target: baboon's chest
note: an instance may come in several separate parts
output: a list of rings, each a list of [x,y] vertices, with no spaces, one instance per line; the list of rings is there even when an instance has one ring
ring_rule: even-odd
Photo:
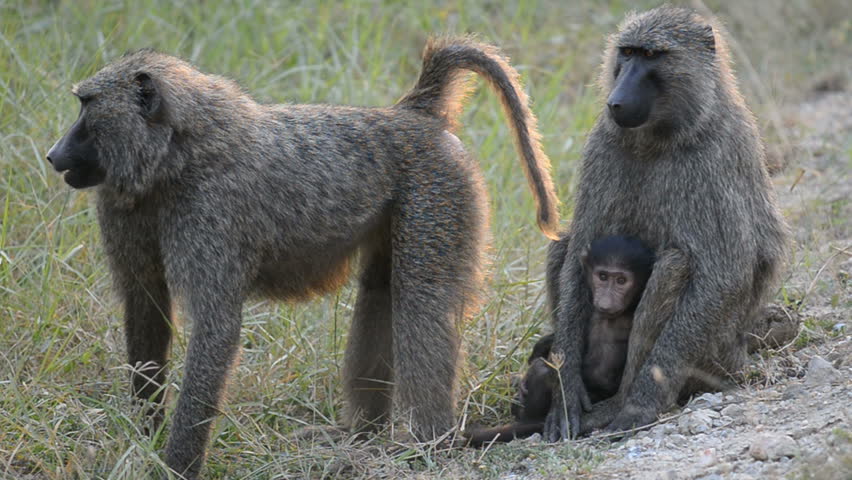
[[[653,161],[642,161],[628,158],[611,170],[611,181],[607,196],[608,202],[603,218],[604,224],[603,228],[611,234],[634,235],[656,248],[657,238],[671,238],[668,228],[672,223],[672,219],[681,216],[690,209],[691,195],[696,194],[696,187],[686,182],[679,171],[686,167],[668,159],[661,159]]]

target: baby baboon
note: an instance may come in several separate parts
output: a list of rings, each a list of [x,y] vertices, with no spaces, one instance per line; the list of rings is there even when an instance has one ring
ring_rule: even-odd
[[[593,242],[587,253],[581,255],[586,280],[592,296],[593,313],[587,326],[581,368],[582,378],[592,403],[611,397],[617,392],[627,357],[628,341],[633,321],[633,316],[653,267],[654,255],[639,239],[623,236],[610,236]]]
[[[638,304],[654,263],[654,255],[640,240],[630,237],[612,236],[594,241],[588,251],[581,256],[587,282],[591,292],[594,312],[586,329],[586,340],[583,346],[582,379],[593,403],[612,396],[616,393],[624,369],[633,314]],[[536,344],[528,361],[529,367],[520,384],[511,410],[517,422],[499,427],[475,430],[466,435],[470,445],[479,446],[493,441],[502,442],[541,433],[550,407],[556,372],[544,361],[550,356],[554,335],[550,334],[541,338]]]
[[[607,97],[607,112],[600,116],[586,143],[569,238],[552,243],[549,254],[548,287],[554,310],[555,349],[566,356],[560,372],[563,389],[555,392],[544,435],[553,441],[604,426],[614,432],[648,424],[684,393],[717,386],[743,363],[752,322],[775,283],[784,258],[787,234],[765,167],[763,147],[754,118],[737,90],[724,40],[715,24],[684,8],[661,7],[645,13],[629,15],[609,42],[600,77],[601,89]],[[580,258],[581,252],[594,238],[623,232],[642,239],[656,254],[656,262],[634,316],[624,374],[616,395],[593,406],[582,380],[582,327],[594,313]]]
[[[151,399],[163,379],[171,335],[171,299],[179,299],[194,325],[186,357],[186,372],[166,448],[166,464],[186,477],[197,477],[228,374],[237,356],[243,302],[249,294],[297,301],[338,288],[347,279],[349,259],[358,251],[363,263],[344,369],[348,424],[355,429],[374,428],[389,419],[392,389],[401,416],[411,420],[413,434],[427,440],[452,428],[459,341],[456,322],[477,306],[487,225],[487,205],[480,170],[450,131],[459,114],[471,71],[486,77],[501,99],[538,206],[538,225],[554,237],[558,211],[547,159],[540,147],[536,123],[515,71],[496,48],[465,38],[433,38],[425,48],[421,77],[412,91],[391,108],[259,104],[228,79],[203,73],[180,59],[150,51],[135,52],[117,60],[73,88],[83,107],[76,122],[48,153],[48,159],[73,188],[97,186],[99,223],[117,288],[123,299],[129,363],[142,367],[132,378],[134,394]]]
[[[546,361],[550,353],[554,335],[550,334],[541,338],[536,344],[528,360],[528,368],[524,376],[520,381],[511,410],[516,421],[510,424],[489,428],[474,428],[464,433],[468,445],[478,447],[493,442],[508,442],[517,438],[525,438],[543,431],[544,421],[550,408],[553,394],[554,383],[556,379],[554,370]]]

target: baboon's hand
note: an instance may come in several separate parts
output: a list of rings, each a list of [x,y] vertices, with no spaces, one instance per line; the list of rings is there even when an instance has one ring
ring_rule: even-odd
[[[591,410],[591,402],[585,387],[578,374],[577,378],[564,383],[562,388],[554,388],[554,396],[545,423],[543,436],[546,441],[553,442],[571,438],[576,438],[580,430],[580,419],[582,414]],[[566,375],[562,374],[563,383]]]

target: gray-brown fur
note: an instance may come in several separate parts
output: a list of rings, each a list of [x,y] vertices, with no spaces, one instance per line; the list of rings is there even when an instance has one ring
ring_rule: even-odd
[[[549,262],[563,262],[560,268],[548,268],[549,298],[554,299],[555,350],[565,355],[561,375],[564,391],[556,393],[544,436],[552,440],[600,427],[615,431],[650,423],[682,394],[717,384],[742,366],[754,317],[774,287],[785,256],[786,226],[777,208],[764,161],[764,153],[756,123],[738,91],[729,64],[729,56],[718,26],[686,9],[663,7],[641,14],[629,16],[611,38],[603,63],[600,85],[607,97],[619,80],[614,76],[620,46],[666,52],[655,63],[656,80],[663,85],[646,122],[637,128],[620,128],[608,112],[602,112],[586,144],[569,239],[552,243]],[[593,239],[615,233],[640,237],[656,254],[657,260],[633,320],[627,361],[618,394],[589,408],[588,395],[580,379],[583,326],[593,313],[579,255]]]
[[[414,91],[391,108],[355,108],[342,106],[258,104],[230,80],[201,72],[180,59],[146,50],[124,56],[75,87],[75,94],[87,100],[79,120],[49,152],[49,159],[74,187],[97,186],[98,218],[116,287],[124,301],[129,363],[149,366],[157,384],[163,381],[171,336],[171,302],[178,301],[193,324],[184,378],[165,453],[167,465],[190,478],[199,475],[211,427],[237,355],[243,301],[251,295],[301,301],[338,288],[348,277],[350,259],[358,252],[361,263],[359,292],[346,353],[344,388],[347,398],[347,421],[355,429],[373,428],[388,420],[393,396],[399,416],[410,420],[415,435],[426,440],[451,429],[459,352],[458,321],[477,307],[487,229],[487,202],[479,167],[448,129],[456,119],[464,91],[453,87],[466,68],[487,76],[502,98],[540,209],[538,219],[546,233],[558,222],[547,160],[538,146],[535,122],[513,70],[495,48],[465,38],[430,40],[424,55],[424,72]],[[134,394],[149,398],[157,389],[133,375]]]

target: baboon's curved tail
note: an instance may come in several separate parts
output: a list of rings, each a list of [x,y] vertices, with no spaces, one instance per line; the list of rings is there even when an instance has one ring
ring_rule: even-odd
[[[496,47],[478,42],[469,37],[436,37],[429,40],[424,50],[422,72],[415,87],[397,103],[397,107],[422,110],[445,121],[450,129],[455,128],[464,101],[470,91],[469,72],[474,72],[485,78],[497,93],[509,122],[528,182],[536,200],[538,227],[551,239],[558,240],[558,202],[550,172],[550,162],[541,147],[536,118],[529,108],[527,96],[520,86],[518,73]]]

